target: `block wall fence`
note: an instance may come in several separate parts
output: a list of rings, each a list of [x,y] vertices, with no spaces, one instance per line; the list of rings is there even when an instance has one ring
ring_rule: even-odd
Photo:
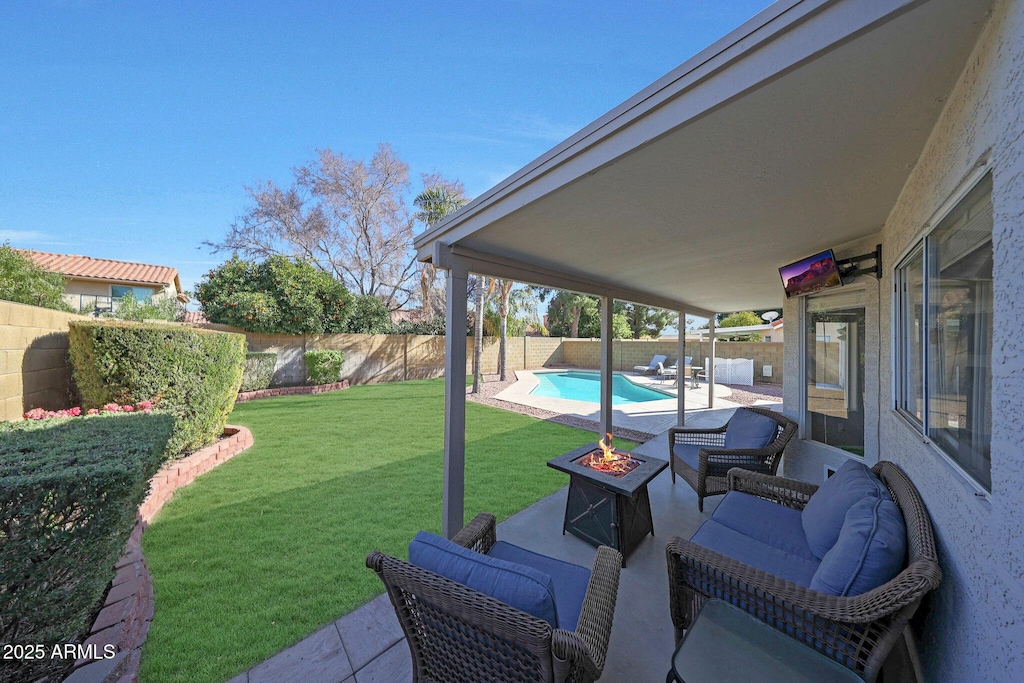
[[[89,317],[4,301],[0,301],[0,421],[20,419],[25,411],[38,407],[52,410],[69,407],[76,399],[68,356],[68,323]],[[202,328],[243,333],[247,338],[249,350],[275,352],[278,356],[272,387],[283,387],[304,384],[306,371],[303,354],[310,349],[340,349],[347,355],[341,376],[353,384],[363,384],[440,377],[444,371],[444,340],[443,336],[338,334],[332,335],[269,335],[246,333],[226,325],[204,324]],[[514,337],[507,339],[509,370],[562,366],[595,369],[599,367],[600,340],[539,337]],[[753,358],[756,381],[782,382],[782,343],[719,342],[715,348],[719,358]],[[614,340],[614,367],[618,370],[631,370],[634,365],[647,364],[653,355],[661,353],[675,360],[676,341],[650,340]],[[487,336],[483,343],[482,366],[485,373],[497,373],[499,339]],[[701,360],[709,351],[709,343],[687,342],[687,354]],[[467,375],[472,371],[474,338],[467,338]],[[761,376],[764,365],[773,367],[772,377]]]
[[[753,359],[755,381],[781,384],[783,379],[783,342],[730,342],[718,341],[716,345],[716,357],[721,358],[740,358]],[[632,340],[621,339],[613,341],[613,370],[629,371],[638,365],[647,365],[655,354],[665,355],[670,362],[677,359],[677,342],[673,340]],[[562,363],[581,368],[598,368],[600,361],[600,339],[576,339],[562,339]],[[710,342],[687,341],[685,345],[685,355],[690,356],[694,364],[703,366],[703,359],[710,354]],[[771,366],[771,376],[764,376],[765,366]]]
[[[70,407],[73,395],[71,371],[67,356],[69,343],[68,324],[71,320],[86,319],[85,316],[0,300],[0,421],[20,419],[24,412],[37,407],[53,410]]]

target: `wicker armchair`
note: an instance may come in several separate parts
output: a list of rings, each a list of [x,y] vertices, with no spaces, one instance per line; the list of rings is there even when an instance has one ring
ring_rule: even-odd
[[[552,628],[546,621],[525,613],[481,593],[422,568],[376,551],[367,557],[367,566],[378,573],[394,606],[412,654],[414,683],[445,683],[508,682],[519,681],[587,683],[597,680],[603,672],[617,594],[622,555],[609,547],[599,547],[575,632]],[[496,541],[494,515],[481,513],[454,537],[453,542],[485,554]]]
[[[884,460],[872,468],[890,491],[905,520],[908,537],[908,564],[894,579],[862,595],[843,597],[817,592],[739,562],[682,538],[672,538],[667,547],[671,614],[678,642],[708,597],[725,598],[760,619],[811,646],[870,681],[874,679],[886,657],[903,632],[925,594],[937,587],[941,579],[930,518],[916,489],[898,466]],[[734,469],[728,473],[729,488],[801,510],[818,486],[789,479]]]
[[[703,501],[706,496],[722,494],[728,492],[727,473],[732,468],[737,467],[769,475],[775,475],[787,444],[797,431],[797,423],[776,411],[762,408],[744,407],[736,410],[745,410],[768,417],[777,423],[776,435],[773,441],[762,449],[725,450],[724,446],[728,424],[712,429],[690,429],[678,427],[669,429],[669,459],[673,484],[678,474],[697,492],[699,510],[703,512]],[[699,452],[699,467],[695,468],[685,462],[676,452],[676,445],[702,446]]]

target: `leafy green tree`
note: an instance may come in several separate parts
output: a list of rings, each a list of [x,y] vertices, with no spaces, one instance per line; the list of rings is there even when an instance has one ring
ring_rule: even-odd
[[[616,301],[615,306],[616,313],[621,313],[625,318],[630,330],[630,336],[634,339],[646,338],[657,339],[667,326],[678,324],[678,314],[668,310],[624,302]]]
[[[351,333],[368,334],[387,334],[393,331],[390,312],[387,306],[380,298],[373,295],[361,295],[354,298],[351,308],[351,312],[347,322],[346,331]]]
[[[208,273],[196,287],[195,294],[207,319],[212,322],[227,324],[256,333],[316,334],[346,331],[353,297],[343,284],[306,261],[275,255],[260,263],[241,260],[236,256]]]
[[[742,311],[733,313],[723,318],[716,323],[716,328],[725,328],[760,325],[765,323],[754,311]],[[744,334],[725,336],[718,335],[719,339],[725,341],[755,341],[759,342],[763,339],[759,333],[752,333],[750,334]]]
[[[51,273],[41,268],[32,260],[6,243],[0,247],[0,299],[69,312],[72,310],[63,299],[65,287],[63,277],[58,273]]]
[[[552,299],[548,309],[548,323],[551,336],[594,338],[601,337],[600,307],[599,298],[560,290]],[[612,324],[612,338],[632,338],[632,333],[626,316],[622,313],[613,313]]]

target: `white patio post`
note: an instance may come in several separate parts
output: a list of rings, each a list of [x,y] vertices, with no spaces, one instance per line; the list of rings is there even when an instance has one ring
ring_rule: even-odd
[[[606,296],[601,298],[601,340],[600,415],[601,435],[602,439],[605,433],[611,433],[613,419],[612,396],[613,357],[613,346],[612,341],[613,328],[612,324],[613,316],[613,299]]]
[[[681,426],[685,425],[685,388],[686,384],[685,369],[685,310],[680,309],[678,313],[679,320],[678,325],[677,358],[676,364],[677,370],[676,374],[677,392],[677,424]]]
[[[450,540],[464,525],[464,493],[466,402],[467,328],[467,282],[468,274],[465,265],[456,261],[448,271],[446,286],[445,389],[444,453],[443,468],[443,535]]]
[[[715,316],[713,313],[709,320],[709,339],[710,353],[706,379],[708,383],[708,408],[712,409],[714,405],[715,358],[715,346],[716,342],[715,325]]]

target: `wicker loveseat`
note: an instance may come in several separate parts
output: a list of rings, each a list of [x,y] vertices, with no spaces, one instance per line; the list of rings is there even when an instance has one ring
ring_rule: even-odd
[[[797,424],[779,412],[762,408],[738,408],[728,423],[720,428],[704,429],[673,428],[669,430],[669,458],[673,484],[678,474],[697,492],[699,510],[703,512],[703,501],[706,496],[722,494],[729,490],[726,475],[731,468],[738,467],[774,476],[782,458],[784,449],[797,430]]]
[[[916,489],[898,466],[884,461],[870,469],[888,492],[880,490],[878,496],[890,499],[883,504],[903,518],[900,528],[906,539],[881,538],[880,546],[896,558],[892,578],[861,593],[855,586],[862,566],[866,566],[866,550],[852,569],[850,582],[844,588],[815,590],[822,587],[807,544],[802,558],[797,548],[793,559],[779,564],[780,555],[743,553],[742,540],[733,545],[748,563],[702,544],[728,549],[733,528],[778,548],[798,543],[805,508],[819,487],[803,482],[736,469],[727,473],[730,492],[691,540],[672,538],[667,547],[671,614],[678,642],[708,597],[724,599],[841,663],[869,681],[873,680],[926,593],[937,587],[941,579],[930,518]],[[853,515],[848,514],[835,547],[842,543]],[[778,517],[772,513],[772,503],[791,510]],[[745,509],[748,515],[729,514],[728,508]],[[795,521],[796,528],[784,529],[786,516]],[[866,548],[874,532],[869,521]],[[773,563],[782,571],[765,571]],[[818,569],[828,561],[828,553],[819,562]],[[759,506],[763,515],[748,514]],[[707,534],[719,530],[720,537]]]
[[[584,683],[598,680],[603,671],[617,595],[622,555],[609,547],[599,547],[591,571],[497,541],[494,515],[481,513],[452,539],[458,546],[489,557],[521,559],[556,576],[565,570],[583,579],[583,587],[570,596],[567,606],[564,593],[553,596],[559,613],[555,628],[549,621],[517,609],[489,595],[411,563],[375,551],[368,556],[367,564],[382,580],[402,626],[412,657],[414,682],[459,683],[528,681],[542,683]],[[448,542],[433,537],[431,552]],[[410,561],[417,552],[410,545]]]

